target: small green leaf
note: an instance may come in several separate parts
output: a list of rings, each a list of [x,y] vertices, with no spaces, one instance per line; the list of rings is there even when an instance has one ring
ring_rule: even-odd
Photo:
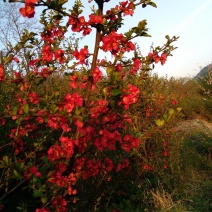
[[[163,117],[164,121],[167,121],[167,117],[168,118],[166,113],[165,115],[164,113]]]
[[[169,113],[170,115],[174,114],[174,109],[170,108],[172,109],[169,109]]]
[[[113,89],[112,91],[112,95],[115,96],[119,95],[120,93],[121,95],[121,90],[119,89]]]
[[[81,111],[79,107],[76,107],[75,113],[77,114],[75,115],[80,115],[81,113]]]
[[[109,66],[106,70],[107,75],[110,76],[111,76],[113,69]]]
[[[5,163],[2,161],[0,161],[0,169],[3,168],[5,168]]]
[[[11,110],[12,108],[12,115],[17,115],[18,107],[16,106],[12,106]]]
[[[157,119],[156,121],[156,125],[159,126],[163,126],[165,122],[163,119]]]
[[[153,7],[157,8],[157,6],[154,2],[151,2],[147,3],[147,4]]]
[[[35,190],[33,194],[34,197],[42,197],[43,195],[43,193],[39,190]]]
[[[142,31],[144,30],[146,25],[147,25],[147,21],[145,20],[143,20],[139,22],[138,25],[139,30]]]
[[[9,163],[9,157],[7,156],[3,156],[3,160],[7,166]]]
[[[41,202],[44,204],[46,204],[48,200],[47,197],[41,197]]]
[[[20,177],[19,173],[15,170],[13,170],[13,173],[15,177]]]
[[[176,109],[178,113],[183,109],[180,107],[179,107]]]
[[[26,115],[30,114],[29,113],[29,104],[25,104],[23,110]]]

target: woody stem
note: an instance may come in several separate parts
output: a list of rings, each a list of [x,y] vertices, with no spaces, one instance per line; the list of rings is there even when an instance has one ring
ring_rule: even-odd
[[[91,90],[93,81],[93,79],[91,75],[91,74],[96,66],[98,55],[99,48],[99,44],[101,40],[101,28],[102,27],[98,26],[96,28],[96,36],[94,49],[93,58],[91,66],[91,69],[89,71],[89,77],[88,81],[86,94],[85,99],[85,105],[87,105]],[[103,12],[103,1],[100,1],[102,2],[98,4],[98,15],[101,16],[102,16]]]

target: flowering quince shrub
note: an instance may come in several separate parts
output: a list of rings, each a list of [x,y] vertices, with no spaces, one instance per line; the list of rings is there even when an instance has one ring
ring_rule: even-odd
[[[128,198],[141,185],[144,173],[154,171],[154,161],[162,160],[161,169],[168,167],[168,122],[180,111],[176,97],[166,97],[148,89],[151,77],[147,74],[159,62],[164,65],[168,57],[175,48],[171,44],[178,38],[166,36],[167,42],[163,47],[151,47],[151,52],[146,56],[141,56],[133,42],[134,38],[147,36],[146,20],[141,21],[134,27],[125,33],[119,32],[123,23],[123,16],[133,16],[135,9],[145,7],[149,5],[156,7],[155,3],[149,0],[133,1],[122,1],[104,13],[103,11],[104,5],[110,0],[99,0],[94,2],[96,6],[88,17],[82,16],[83,8],[81,1],[76,1],[70,11],[64,7],[67,1],[31,0],[26,0],[20,11],[23,17],[30,18],[34,17],[36,6],[45,6],[41,19],[43,30],[37,39],[33,33],[26,32],[12,54],[4,58],[4,64],[0,64],[0,84],[12,83],[15,88],[13,101],[5,106],[4,111],[1,111],[0,124],[4,131],[0,146],[1,194],[1,208],[8,207],[7,198],[21,192],[27,192],[33,200],[33,210],[37,212],[58,211],[90,211],[105,210],[122,211],[117,204],[124,198]],[[17,63],[22,59],[16,57],[18,51],[28,45],[28,41],[35,46],[39,41],[43,41],[39,53],[29,53],[28,70],[26,74],[16,71],[12,77],[7,76],[7,65],[13,61]],[[92,31],[96,32],[94,51],[87,47],[77,48],[61,45],[67,31],[80,33],[84,36],[89,36]],[[48,87],[48,79],[69,77],[69,91],[61,93],[59,89]],[[155,145],[152,135],[156,132],[163,134],[161,154],[164,158],[160,159],[154,149]],[[99,58],[99,50],[111,53],[113,59],[109,60]],[[124,56],[129,52],[133,55],[131,59],[125,60]],[[162,107],[164,101],[166,101],[166,106]],[[148,145],[148,139],[152,141]]]

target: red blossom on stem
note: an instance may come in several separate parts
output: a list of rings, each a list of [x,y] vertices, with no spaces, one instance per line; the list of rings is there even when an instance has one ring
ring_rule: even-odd
[[[85,64],[85,60],[88,56],[88,52],[89,53],[87,48],[81,48],[80,51],[76,50],[73,52],[73,56],[78,60],[79,60],[78,64]]]
[[[4,81],[4,66],[2,65],[0,65],[0,82]]]

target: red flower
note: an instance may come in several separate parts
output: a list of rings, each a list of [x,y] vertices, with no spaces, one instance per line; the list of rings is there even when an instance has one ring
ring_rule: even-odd
[[[29,92],[28,97],[30,102],[34,104],[38,104],[39,100],[36,93],[34,92],[30,93]]]
[[[146,164],[143,166],[144,170],[151,171],[149,170],[153,170],[153,167],[149,165]]]
[[[77,120],[73,123],[78,127],[76,128],[83,128],[84,124],[82,121]]]
[[[0,82],[3,81],[4,81],[4,66],[2,65],[0,65]]]
[[[160,61],[160,58],[157,52],[152,52],[154,53],[149,53],[148,56],[152,59],[153,59],[154,62],[157,63]]]
[[[122,70],[122,65],[121,64],[117,64],[116,69],[117,72],[121,72]]]
[[[25,6],[25,7],[19,9],[21,10],[19,10],[23,17],[27,17],[30,18],[34,17],[35,12],[34,9],[34,4],[30,3],[31,2],[27,3],[26,1]]]
[[[93,81],[94,83],[98,82],[101,78],[102,77],[102,73],[98,67],[95,67],[92,73]]]
[[[63,64],[64,63],[66,58],[64,56],[64,50],[60,49],[59,49],[55,51],[54,53],[55,61],[56,59],[59,63]]]
[[[50,50],[50,46],[48,45],[46,46],[44,46],[42,50],[42,57],[43,61],[51,62],[53,58],[53,55]]]
[[[13,60],[17,63],[19,63],[19,59],[16,57],[14,57]]]
[[[99,16],[91,14],[92,15],[89,15],[90,20],[89,18],[89,24],[102,24],[103,22],[102,16]]]
[[[31,4],[35,4],[39,1],[37,0],[26,0],[25,2],[30,4],[31,2]]]
[[[177,105],[178,103],[179,102],[175,99],[173,99],[171,103],[173,105]]]
[[[167,55],[164,53],[162,53],[160,59],[161,64],[164,65],[167,59]]]
[[[128,5],[128,1],[124,1],[126,2],[121,2],[120,5],[120,10],[122,10],[124,14],[124,16],[129,15],[131,15],[131,17],[134,12],[134,7],[135,7],[133,3],[134,2],[129,2],[129,3]]]
[[[48,69],[50,68],[47,67],[43,68],[39,74],[41,77],[46,78],[46,77],[51,75],[53,73]]]
[[[36,66],[35,65],[38,61],[38,59],[34,59],[29,61],[29,65],[32,67]]]

